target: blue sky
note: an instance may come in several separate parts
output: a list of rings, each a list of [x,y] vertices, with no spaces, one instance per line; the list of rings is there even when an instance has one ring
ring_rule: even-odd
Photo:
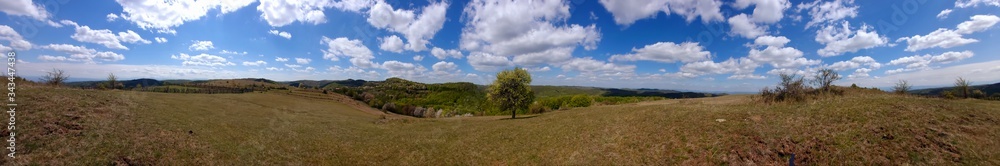
[[[63,69],[76,79],[101,79],[111,72],[123,78],[186,79],[243,78],[265,78],[282,81],[307,79],[316,80],[360,79],[375,80],[397,77],[432,83],[461,81],[488,84],[499,70],[520,67],[528,68],[535,78],[534,84],[736,92],[750,92],[775,84],[779,73],[811,75],[818,69],[832,68],[846,78],[835,84],[887,88],[900,79],[920,87],[949,85],[959,75],[977,83],[1000,83],[999,29],[1000,0],[925,1],[921,0],[880,1],[710,0],[567,0],[400,1],[392,0],[303,0],[289,1],[255,0],[204,1],[178,0],[169,2],[136,0],[132,1],[12,0],[0,3],[0,51],[17,53],[19,74],[33,79],[54,68]]]

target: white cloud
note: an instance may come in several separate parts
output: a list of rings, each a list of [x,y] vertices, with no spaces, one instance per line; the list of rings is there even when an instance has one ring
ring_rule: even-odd
[[[10,47],[6,47],[7,49],[28,50],[32,48],[32,44],[26,40],[17,32],[12,28],[6,25],[0,25],[0,41],[8,41]]]
[[[245,51],[244,52],[232,51],[231,51],[227,50],[223,50],[218,53],[223,54],[240,55],[245,55],[249,53]]]
[[[761,37],[757,37],[754,41],[755,45],[763,46],[767,46],[782,47],[790,41],[789,39],[783,36],[776,36],[778,37],[772,36],[759,36]]]
[[[619,65],[611,63],[595,60],[590,57],[586,57],[584,58],[574,58],[560,66],[563,71],[577,71],[583,73],[634,73],[636,66],[634,65]]]
[[[846,53],[852,53],[862,49],[866,49],[888,45],[888,38],[880,35],[875,31],[873,27],[867,25],[863,25],[855,31],[852,31],[848,22],[844,21],[839,29],[834,25],[827,26],[817,32],[816,41],[827,46],[817,51],[818,54],[824,57],[836,56]]]
[[[401,53],[404,49],[405,46],[403,42],[398,36],[394,35],[390,36],[388,36],[380,39],[382,42],[379,47],[379,48],[383,50],[397,53]]]
[[[455,49],[447,50],[442,49],[437,47],[435,47],[431,49],[431,54],[435,57],[440,60],[442,60],[446,59],[450,57],[453,58],[460,59],[464,56],[460,51]]]
[[[957,0],[955,3],[955,7],[963,8],[974,7],[978,6],[979,4],[983,4],[987,6],[993,6],[1000,7],[1000,0]]]
[[[189,50],[198,51],[203,51],[215,48],[213,42],[211,41],[206,41],[194,40],[192,45],[189,46]]]
[[[276,57],[275,61],[278,62],[286,62],[290,60],[288,58]]]
[[[427,49],[426,45],[443,26],[446,19],[445,16],[449,4],[446,2],[433,2],[427,6],[423,7],[419,16],[413,10],[395,9],[388,4],[382,1],[378,1],[369,11],[369,16],[367,20],[372,26],[403,34],[407,41],[405,46],[407,50],[418,51],[422,51]]]
[[[267,65],[267,62],[260,60],[253,62],[247,61],[243,62],[242,65],[247,66],[260,66]]]
[[[472,52],[467,58],[469,63],[475,70],[482,71],[495,71],[502,68],[507,68],[513,66],[513,62],[512,62],[507,58],[503,56],[497,56],[489,53],[479,52]]]
[[[916,35],[909,37],[903,37],[898,39],[897,42],[906,41],[908,46],[905,50],[913,52],[925,49],[937,47],[942,48],[949,48],[977,42],[979,40],[973,39],[963,38],[963,35],[967,35],[976,32],[984,31],[993,26],[1000,20],[1000,17],[992,15],[977,15],[970,17],[969,21],[962,22],[957,26],[955,30],[940,28],[926,35]]]
[[[283,68],[271,67],[267,67],[266,70],[273,71],[281,71],[285,70]]]
[[[6,0],[1,2],[0,3],[0,12],[5,13],[10,16],[24,16],[33,18],[37,20],[43,21],[47,21],[51,17],[50,13],[46,11],[45,7],[41,4],[35,4],[30,0]]]
[[[109,13],[106,17],[108,22],[112,22],[118,19],[119,17],[119,16],[113,13]]]
[[[886,74],[893,74],[907,71],[922,70],[927,70],[931,69],[931,65],[937,63],[942,64],[946,64],[958,61],[964,59],[971,58],[975,54],[970,51],[964,51],[962,52],[946,52],[938,55],[934,55],[926,54],[922,56],[918,55],[903,57],[893,60],[888,63],[890,65],[905,65],[905,69],[902,68],[888,71],[887,70]]]
[[[877,69],[881,67],[881,64],[869,56],[857,56],[859,57],[855,57],[850,60],[837,62],[831,65],[826,66],[826,69],[827,68],[840,71],[843,70],[854,69],[862,67],[862,65],[864,65],[868,66],[867,68],[873,69]]]
[[[420,55],[415,55],[413,58],[414,61],[418,61],[418,62],[423,60],[424,56]]]
[[[303,67],[301,65],[289,64],[283,64],[287,67],[293,69],[299,68]]]
[[[309,64],[311,61],[311,59],[307,58],[295,58],[296,62],[299,64],[304,64],[302,65]]]
[[[171,58],[178,60],[183,60],[182,65],[185,66],[201,66],[216,67],[231,66],[235,65],[235,64],[220,56],[212,55],[203,53],[198,55],[193,56],[183,53],[178,54],[180,55],[172,55]]]
[[[723,3],[717,0],[600,0],[600,2],[614,17],[615,22],[619,25],[628,26],[638,20],[655,17],[660,11],[670,16],[671,12],[683,16],[689,23],[699,17],[704,22],[720,21],[724,19],[719,9]]]
[[[936,17],[940,19],[942,19],[947,18],[949,14],[954,10],[950,9],[944,9],[946,10],[942,10]]]
[[[765,35],[768,33],[766,31],[767,27],[762,27],[755,24],[751,22],[746,14],[739,14],[728,19],[728,22],[731,28],[731,33],[735,35],[742,36],[748,38],[754,38],[758,36]]]
[[[95,63],[94,59],[112,62],[123,60],[126,58],[122,55],[117,53],[104,51],[105,52],[99,52],[93,49],[91,49],[81,46],[77,46],[66,44],[48,44],[50,45],[41,46],[40,48],[52,50],[69,54],[69,57],[65,57],[59,58],[64,60],[85,62],[90,63]],[[53,59],[53,55],[45,58],[48,59]],[[43,58],[39,57],[41,59]]]
[[[749,58],[756,62],[764,63],[768,63],[775,68],[795,68],[803,66],[814,65],[821,63],[821,60],[810,60],[803,57],[803,52],[791,47],[787,47],[767,46],[764,50],[759,50],[756,48],[751,49],[749,53]]]
[[[889,87],[893,86],[898,80],[907,80],[915,86],[951,86],[954,82],[954,78],[961,77],[974,82],[984,83],[1000,81],[1000,75],[994,73],[1000,72],[1000,68],[996,68],[1000,65],[1000,60],[989,61],[966,64],[921,71],[886,75],[881,77],[862,79],[851,81],[856,82],[860,85],[865,84],[866,86]]]
[[[426,68],[418,64],[408,63],[396,61],[387,61],[382,63],[382,68],[386,70],[388,75],[394,77],[405,77],[410,78],[422,76],[424,71],[428,71]]]
[[[166,43],[168,40],[165,38],[159,37],[155,37],[154,40],[158,43]]]
[[[791,3],[788,2],[788,0],[738,0],[732,5],[738,9],[743,9],[748,7],[751,5],[755,5],[752,15],[748,18],[754,22],[761,23],[774,23],[780,21],[784,16],[783,12],[787,9],[791,7]]]
[[[436,63],[432,66],[433,71],[437,74],[445,75],[449,73],[453,73],[458,70],[458,65],[454,64],[456,63],[450,62],[441,61]]]
[[[817,25],[821,26],[825,24],[833,24],[846,18],[853,18],[857,16],[859,7],[854,5],[854,0],[841,0],[827,1],[817,0],[811,3],[802,3],[797,6],[797,11],[808,10],[808,14],[813,18],[806,24],[806,29]]]
[[[364,9],[371,7],[375,3],[371,0],[344,0],[338,1],[328,0],[260,0],[260,4],[256,9],[261,12],[261,16],[271,27],[281,27],[297,21],[302,23],[321,24],[327,21],[324,13],[324,9],[334,7],[346,11],[359,12]]]
[[[725,74],[729,73],[734,74],[727,79],[762,79],[767,77],[752,74],[759,65],[751,59],[745,57],[737,59],[731,58],[720,63],[716,63],[710,60],[690,63],[688,63],[680,67],[680,71],[677,75],[684,77],[693,77],[706,74]]]
[[[957,27],[956,32],[962,34],[969,34],[986,30],[994,25],[998,22],[1000,22],[1000,17],[993,15],[976,15],[969,18],[971,20],[960,23]]]
[[[671,42],[658,42],[658,43],[647,45],[640,49],[633,48],[631,54],[617,55],[613,55],[609,60],[616,61],[630,61],[645,60],[669,63],[680,61],[681,62],[694,62],[709,59],[711,53],[697,43],[691,42],[685,42],[680,44],[676,44]]]
[[[538,66],[544,63],[555,64],[560,62],[551,60],[566,60],[562,58],[544,58],[537,55],[543,53],[558,53],[562,55],[569,54],[579,45],[583,46],[585,50],[593,50],[597,48],[597,44],[600,40],[600,34],[597,30],[596,25],[582,26],[575,24],[559,23],[570,17],[568,4],[558,0],[524,1],[477,0],[469,3],[464,10],[464,18],[466,25],[463,29],[460,41],[460,47],[471,52],[484,52],[494,56],[512,57],[518,65],[524,65],[528,67]]]
[[[282,31],[274,30],[270,30],[269,33],[270,34],[276,35],[284,38],[289,39],[292,37],[290,33]]]
[[[73,39],[82,42],[99,44],[112,49],[118,49],[129,50],[126,46],[122,45],[122,42],[129,43],[139,43],[148,44],[152,42],[144,39],[142,37],[133,31],[129,30],[124,32],[118,32],[117,35],[113,33],[109,29],[94,30],[87,26],[76,26],[74,35],[69,36]]]
[[[235,11],[240,8],[247,6],[256,1],[254,0],[231,0],[215,1],[177,0],[173,1],[153,0],[116,0],[122,7],[123,12],[120,17],[133,23],[143,29],[154,29],[161,33],[177,33],[172,28],[176,27],[185,23],[185,22],[197,20],[206,15],[209,10],[219,9],[220,14],[224,14]]]
[[[375,67],[375,64],[370,60],[374,58],[372,51],[367,47],[363,45],[362,41],[358,40],[352,40],[342,37],[333,39],[323,36],[320,43],[327,45],[327,49],[322,51],[324,54],[323,59],[329,59],[334,61],[338,61],[340,57],[349,57],[352,64],[363,69]]]

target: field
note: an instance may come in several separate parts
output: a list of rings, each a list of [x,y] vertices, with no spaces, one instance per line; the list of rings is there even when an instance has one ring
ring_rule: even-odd
[[[813,100],[803,103],[760,104],[751,101],[750,96],[734,95],[710,98],[663,100],[620,105],[610,105],[568,109],[510,119],[505,116],[468,117],[425,119],[383,114],[377,111],[357,109],[360,104],[343,104],[318,94],[310,95],[278,91],[237,94],[189,94],[123,91],[108,91],[22,86],[18,97],[22,106],[18,114],[18,158],[1,164],[81,165],[136,164],[181,165],[228,164],[237,165],[436,165],[443,163],[462,165],[623,165],[646,164],[669,165],[783,165],[793,153],[796,163],[822,165],[1000,165],[1000,102],[980,100],[951,100],[884,94],[851,95]]]

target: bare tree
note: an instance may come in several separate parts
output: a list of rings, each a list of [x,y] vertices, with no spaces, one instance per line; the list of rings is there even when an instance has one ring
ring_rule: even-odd
[[[831,69],[821,69],[817,74],[812,82],[818,84],[823,91],[828,92],[831,90],[831,83],[835,81],[841,79],[841,78],[837,72]]]
[[[905,94],[913,87],[905,80],[899,80],[899,82],[893,87],[893,91],[898,94]]]
[[[117,76],[112,73],[109,73],[108,77],[106,82],[111,89],[118,89],[118,85]]]
[[[52,71],[48,72],[47,71],[47,75],[43,76],[42,81],[50,85],[56,86],[60,86],[61,85],[68,79],[69,75],[65,74],[64,70],[58,69],[53,69]]]
[[[968,98],[970,94],[970,86],[971,82],[961,77],[958,77],[958,79],[956,79],[955,86],[953,90],[955,91],[956,95],[960,94],[964,98]]]

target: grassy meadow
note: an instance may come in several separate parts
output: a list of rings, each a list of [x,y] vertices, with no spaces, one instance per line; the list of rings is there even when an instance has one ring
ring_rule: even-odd
[[[660,100],[620,105],[607,105],[567,109],[511,119],[506,116],[488,116],[426,119],[384,114],[378,111],[364,108],[364,103],[341,102],[335,95],[317,93],[308,95],[279,91],[238,94],[186,94],[111,90],[107,91],[27,86],[19,88],[20,110],[18,114],[18,157],[14,160],[2,160],[4,165],[36,164],[41,165],[273,165],[437,165],[444,163],[461,165],[784,165],[792,153],[796,163],[813,165],[1000,165],[1000,102],[981,100],[951,100],[879,93],[853,94],[794,103],[765,104],[753,102],[748,95],[733,95],[709,98]]]

